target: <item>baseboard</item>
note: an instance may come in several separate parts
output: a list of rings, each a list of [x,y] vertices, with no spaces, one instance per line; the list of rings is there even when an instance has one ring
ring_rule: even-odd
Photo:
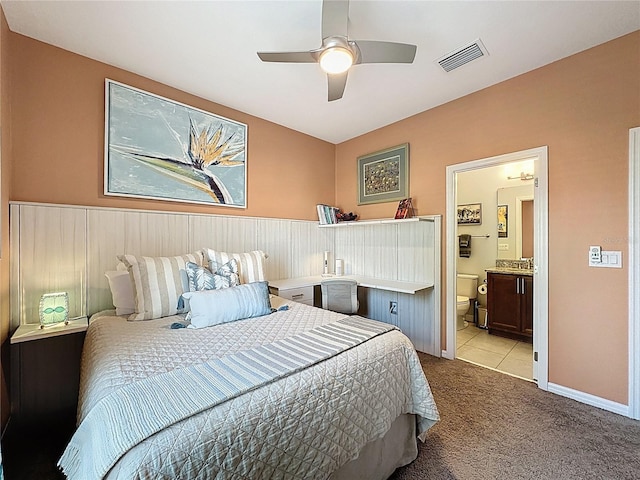
[[[547,391],[565,397],[572,399],[585,404],[589,405],[627,417],[631,418],[631,412],[628,405],[622,404],[593,395],[549,382],[547,384]],[[450,359],[448,350],[442,350],[442,357]],[[486,369],[487,367],[479,364]]]
[[[621,415],[628,417],[631,415],[628,406],[593,395],[576,390],[549,382],[548,385],[548,391],[577,401],[586,404]]]
[[[455,356],[448,352],[450,351],[447,350],[442,350],[441,355],[444,358],[451,360],[455,359]]]

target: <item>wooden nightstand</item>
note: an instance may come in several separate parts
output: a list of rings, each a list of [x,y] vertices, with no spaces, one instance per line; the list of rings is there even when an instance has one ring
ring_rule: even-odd
[[[11,337],[11,409],[13,418],[18,424],[28,425],[71,420],[75,423],[78,396],[80,369],[80,361],[85,333],[88,327],[88,322],[86,317],[70,321],[69,325],[52,326],[41,330],[38,324],[21,325]]]

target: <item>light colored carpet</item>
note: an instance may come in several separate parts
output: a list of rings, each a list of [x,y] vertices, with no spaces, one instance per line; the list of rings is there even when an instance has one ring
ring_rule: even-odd
[[[396,471],[389,480],[488,479],[504,480],[527,479],[545,480],[626,479],[640,479],[640,422],[540,390],[535,384],[458,360],[446,360],[420,354],[421,361],[441,415],[441,421],[430,430],[425,444],[419,443],[419,456],[413,463]]]

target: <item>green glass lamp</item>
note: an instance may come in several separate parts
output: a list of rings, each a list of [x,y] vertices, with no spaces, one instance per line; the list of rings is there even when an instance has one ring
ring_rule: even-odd
[[[63,323],[68,324],[69,309],[68,294],[67,292],[61,292],[57,293],[51,293],[42,295],[39,306],[40,329],[48,326],[57,325]]]

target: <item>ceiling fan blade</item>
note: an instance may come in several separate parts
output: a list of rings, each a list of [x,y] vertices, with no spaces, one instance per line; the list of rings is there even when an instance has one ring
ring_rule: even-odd
[[[267,62],[277,62],[300,63],[313,63],[317,62],[317,54],[313,51],[307,51],[305,52],[258,52],[257,54],[262,61]]]
[[[337,100],[342,98],[345,88],[347,80],[348,71],[340,74],[327,74],[328,82],[328,101],[332,101]]]
[[[347,37],[347,31],[349,4],[348,0],[324,0],[322,7],[322,38],[324,39],[331,36],[338,36]]]
[[[355,42],[360,52],[358,63],[413,63],[417,48],[415,45],[400,43],[380,41],[365,41],[357,40]]]

